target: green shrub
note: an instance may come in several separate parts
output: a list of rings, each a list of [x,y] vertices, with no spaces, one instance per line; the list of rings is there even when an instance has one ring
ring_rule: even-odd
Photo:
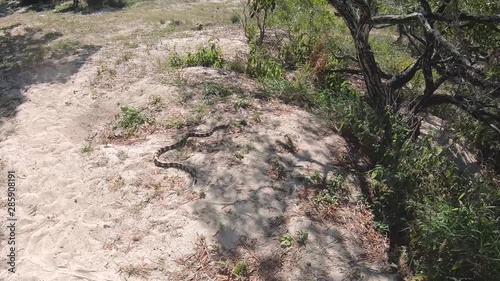
[[[224,61],[222,57],[222,49],[214,43],[208,45],[198,45],[196,52],[192,53],[188,53],[186,57],[181,57],[176,51],[170,54],[167,59],[168,64],[172,67],[187,67],[202,66],[207,67],[222,68]]]
[[[370,172],[375,184],[376,207],[382,211],[384,220],[393,226],[392,230],[407,228],[410,239],[410,254],[414,269],[430,280],[491,280],[489,276],[498,276],[500,272],[500,243],[500,229],[498,225],[500,210],[496,206],[500,200],[500,191],[490,189],[494,186],[498,186],[498,181],[486,175],[480,175],[470,178],[463,177],[440,147],[428,139],[424,138],[416,142],[405,141],[399,149],[388,150],[379,162],[378,166]]]
[[[352,54],[352,40],[345,25],[335,20],[326,0],[309,0],[301,1],[285,0],[278,1],[269,25],[286,35],[281,38],[268,38],[261,44],[256,44],[259,32],[254,22],[245,22],[243,26],[250,46],[247,73],[264,82],[267,92],[287,102],[292,102],[311,108],[361,148],[362,152],[370,158],[371,206],[378,220],[375,224],[380,229],[388,232],[397,251],[399,246],[408,250],[403,252],[417,279],[430,280],[493,280],[500,275],[500,185],[499,176],[500,143],[497,136],[486,127],[467,116],[454,110],[439,110],[449,122],[448,129],[456,140],[475,144],[486,158],[484,162],[496,168],[496,173],[484,171],[472,177],[465,177],[457,170],[453,162],[434,141],[424,137],[415,140],[407,139],[412,132],[409,128],[409,121],[402,115],[388,113],[384,116],[376,114],[367,102],[363,94],[350,89],[343,75],[335,70],[347,67],[350,62],[336,59],[332,54]],[[373,34],[370,41],[377,59],[385,70],[392,72],[403,69],[414,60],[408,50],[389,43],[393,40],[390,34]],[[345,195],[341,187],[342,178],[338,177],[335,181],[330,181],[315,200],[321,204],[336,204]],[[417,73],[413,83],[401,93],[408,97],[421,92],[424,81],[421,73]],[[293,240],[290,235],[283,235],[280,240],[283,246],[290,246]],[[311,183],[317,183],[318,179],[313,175],[307,179]]]
[[[220,98],[224,98],[229,96],[232,95],[232,89],[226,86],[219,84],[211,82],[205,82],[203,86],[203,93],[206,98],[215,97]]]
[[[274,59],[268,54],[267,50],[261,48],[252,42],[251,47],[250,55],[248,59],[247,69],[247,73],[251,76],[259,79],[263,79],[265,78],[270,79],[274,79],[279,78],[283,76],[283,68],[281,64],[278,60]]]
[[[203,45],[199,45],[195,53],[188,53],[184,60],[184,67],[200,66],[209,67],[221,68],[224,62],[222,56],[222,49],[218,46],[213,43],[208,46]]]
[[[148,118],[139,110],[129,106],[122,106],[121,111],[118,117],[118,126],[122,129],[128,134],[134,133],[140,126],[146,122]]]
[[[372,208],[379,214],[379,224],[388,225],[391,232],[396,236],[400,235],[399,231],[407,232],[409,237],[409,255],[412,268],[428,280],[491,280],[490,276],[498,276],[500,272],[500,226],[500,211],[498,207],[500,200],[499,178],[492,173],[485,173],[467,178],[462,176],[442,148],[428,138],[421,138],[415,142],[407,139],[408,134],[407,121],[398,116],[390,116],[392,141],[389,145],[381,142],[385,127],[383,122],[363,100],[363,96],[351,90],[345,84],[335,91],[322,91],[314,96],[315,108],[319,108],[321,113],[335,124],[342,134],[355,136],[364,152],[377,164],[369,173],[372,179],[374,196]]]

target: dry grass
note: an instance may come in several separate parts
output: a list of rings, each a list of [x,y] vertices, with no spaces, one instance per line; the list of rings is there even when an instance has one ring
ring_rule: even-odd
[[[281,269],[291,251],[280,250],[269,256],[260,257],[254,252],[256,241],[247,241],[244,237],[239,241],[238,248],[229,252],[222,250],[219,246],[213,245],[208,245],[206,237],[202,236],[198,236],[195,246],[194,252],[177,260],[177,262],[183,269],[175,274],[173,280],[182,280],[203,281],[207,280],[230,281],[242,281],[246,280],[253,281],[277,280],[276,275]]]
[[[128,265],[120,266],[118,273],[126,275],[128,277],[134,276],[137,277],[141,277],[146,279],[150,275],[152,271],[156,270],[156,267],[152,267],[151,265],[143,264],[138,265],[136,264],[130,264]]]
[[[125,185],[124,179],[119,175],[114,175],[112,176],[111,176],[106,179],[108,183],[108,188],[109,190],[114,192],[122,189]]]
[[[179,4],[179,1],[164,0],[160,1],[149,1],[139,2],[131,7],[120,10],[70,16],[65,13],[59,13],[54,11],[32,12],[32,11],[22,14],[14,14],[7,18],[3,18],[0,27],[8,26],[15,22],[58,32],[73,39],[77,38],[84,43],[90,44],[105,45],[117,42],[124,45],[131,41],[157,40],[168,34],[189,31],[197,24],[201,23],[205,25],[231,25],[229,13],[234,9],[238,9],[238,4],[230,5],[222,3],[185,3]]]
[[[319,204],[315,199],[321,190],[314,188],[299,188],[299,195],[301,208],[306,216],[316,221],[319,221],[324,223],[329,221],[340,225],[348,231],[352,237],[354,237],[366,254],[366,260],[370,262],[378,262],[387,260],[388,239],[383,234],[376,230],[374,222],[374,216],[365,204],[361,202],[352,203],[344,202],[337,204]]]

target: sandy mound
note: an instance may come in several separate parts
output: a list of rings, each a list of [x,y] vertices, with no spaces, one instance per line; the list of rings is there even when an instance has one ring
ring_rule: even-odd
[[[255,95],[259,85],[241,74],[199,67],[164,73],[156,70],[154,57],[167,55],[175,45],[196,47],[200,40],[178,39],[162,40],[146,55],[139,46],[131,59],[118,64],[113,45],[92,49],[80,49],[71,57],[44,63],[39,67],[15,74],[3,72],[2,101],[8,107],[2,113],[0,147],[0,181],[5,185],[7,171],[14,170],[17,176],[16,209],[17,273],[11,274],[2,266],[0,280],[213,280],[203,274],[215,273],[219,280],[230,277],[219,262],[247,261],[252,280],[340,280],[359,277],[365,280],[388,280],[393,277],[381,273],[388,269],[384,255],[386,241],[372,229],[370,213],[354,198],[350,198],[333,211],[337,219],[333,221],[311,205],[307,185],[298,179],[316,172],[325,180],[341,175],[346,178],[346,185],[356,190],[359,179],[340,163],[346,156],[346,143],[312,115],[298,108]],[[200,118],[190,129],[203,131],[228,120],[247,120],[246,126],[234,127],[226,132],[219,131],[207,138],[192,139],[184,150],[167,154],[197,169],[199,183],[191,187],[189,175],[179,170],[154,167],[152,154],[162,146],[170,144],[187,129],[177,125],[196,115]],[[103,139],[123,104],[143,109],[154,121],[129,139]],[[234,31],[218,42],[231,56],[247,52],[242,36]],[[205,92],[208,82],[240,89],[224,98],[207,101]],[[306,246],[280,247],[280,240],[286,232],[294,236],[301,231],[308,231]],[[7,249],[6,230],[2,219],[1,248]],[[1,192],[2,210],[6,209],[6,192]],[[0,261],[4,266],[8,260],[3,250]],[[89,143],[92,151],[81,152]],[[221,34],[216,27],[211,36]],[[162,102],[152,106],[152,98]]]

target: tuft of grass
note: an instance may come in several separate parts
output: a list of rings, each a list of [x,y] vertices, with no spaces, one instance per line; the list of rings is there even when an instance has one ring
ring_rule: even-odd
[[[94,149],[91,143],[89,143],[85,144],[81,149],[81,152],[84,153],[89,153],[93,151]]]
[[[203,84],[203,93],[205,97],[210,98],[208,97],[213,97],[224,98],[229,96],[232,95],[231,89],[223,85],[211,82],[207,82]]]
[[[97,69],[97,74],[96,72],[97,77],[101,77],[105,75],[106,73],[110,76],[115,76],[117,73],[116,69],[112,68],[110,68],[107,66],[103,64],[100,64]]]
[[[294,239],[290,233],[286,233],[282,235],[281,235],[280,239],[280,243],[281,247],[286,248],[291,247],[293,244]]]
[[[202,116],[198,115],[194,115],[187,118],[185,123],[187,127],[194,127],[199,125],[203,123],[203,121]]]
[[[222,50],[219,46],[213,43],[206,45],[202,44],[198,45],[196,50],[194,53],[190,52],[183,58],[178,52],[174,51],[168,56],[166,61],[168,65],[175,68],[200,66],[207,67],[222,68],[225,62],[222,56]]]
[[[116,65],[118,65],[124,62],[127,62],[132,58],[133,54],[132,52],[127,51],[123,53],[115,62]]]
[[[237,110],[250,108],[252,104],[252,101],[247,97],[238,97],[234,104],[235,109]]]
[[[220,47],[213,43],[208,46],[202,45],[198,46],[195,54],[189,53],[185,59],[184,63],[186,67],[199,66],[210,67],[221,68],[223,64],[222,51]]]
[[[232,274],[239,278],[242,278],[247,276],[248,274],[248,266],[246,262],[247,261],[241,260],[243,261],[240,261],[233,267]]]
[[[323,179],[320,172],[316,170],[308,175],[300,175],[296,178],[306,186],[309,187],[315,188],[319,190],[312,199],[312,203],[317,207],[325,206],[326,205],[335,206],[341,203],[345,203],[349,198],[349,190],[344,187],[345,178],[342,174],[338,174],[327,180]]]
[[[170,120],[164,125],[168,128],[171,128],[180,129],[186,126],[186,124],[185,119],[181,118],[174,118]]]
[[[154,96],[150,96],[149,101],[151,105],[153,105],[158,106],[163,104],[163,100],[162,96],[158,95],[152,95]]]
[[[297,148],[293,142],[293,141],[289,135],[287,134],[285,134],[285,142],[279,141],[278,139],[277,144],[279,145],[284,149],[290,153],[292,153],[292,154],[297,152]]]
[[[193,95],[190,93],[181,93],[181,95],[179,97],[179,102],[180,104],[184,104],[188,102],[189,100],[193,99]]]
[[[200,116],[204,116],[205,114],[209,112],[209,109],[206,103],[204,102],[197,102],[192,109],[192,112]]]
[[[54,42],[56,43],[51,44],[49,52],[50,52],[50,57],[53,58],[59,59],[71,54],[75,53],[82,44],[80,41],[69,39],[61,39]]]
[[[128,275],[128,277],[133,276],[141,277],[143,278],[147,278],[150,274],[150,272],[152,269],[145,265],[136,265],[128,264],[130,265],[121,266],[118,271],[121,275],[123,273]]]
[[[122,106],[121,111],[118,117],[118,121],[117,123],[119,128],[123,129],[127,134],[131,134],[135,133],[140,126],[144,124],[148,120],[147,116],[143,114],[140,110],[130,106]]]
[[[233,154],[234,156],[235,157],[241,160],[242,159],[244,158],[244,155],[248,154],[250,150],[250,146],[246,145],[244,145]]]
[[[240,18],[239,16],[235,14],[236,15],[232,15],[230,18],[230,20],[232,24],[236,24],[240,22]]]
[[[191,67],[198,66],[209,67],[222,68],[224,61],[222,57],[222,49],[214,43],[207,45],[199,45],[194,53],[188,53],[186,57],[182,57],[176,52],[174,52],[167,57],[167,61],[170,66],[175,68],[184,67]]]
[[[224,223],[220,222],[219,221],[218,227],[218,231],[223,231],[225,228],[226,227]]]
[[[261,114],[257,113],[253,113],[251,117],[251,120],[255,123],[261,123],[262,121]]]
[[[182,57],[176,52],[174,51],[167,57],[167,61],[168,65],[175,68],[179,68],[184,66],[184,61]]]

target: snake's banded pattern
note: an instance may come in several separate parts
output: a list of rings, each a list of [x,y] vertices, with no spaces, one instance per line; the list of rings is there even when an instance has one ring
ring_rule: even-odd
[[[197,176],[195,170],[188,166],[180,163],[174,162],[163,162],[159,160],[159,157],[166,152],[184,147],[186,145],[188,138],[197,137],[199,138],[204,137],[208,137],[212,135],[215,131],[220,130],[224,130],[228,128],[230,124],[220,125],[216,126],[209,131],[205,133],[190,132],[183,135],[180,140],[173,144],[168,146],[163,147],[156,151],[154,155],[154,162],[156,166],[163,168],[173,168],[182,170],[188,173],[192,176],[193,180],[193,186],[197,181]]]

